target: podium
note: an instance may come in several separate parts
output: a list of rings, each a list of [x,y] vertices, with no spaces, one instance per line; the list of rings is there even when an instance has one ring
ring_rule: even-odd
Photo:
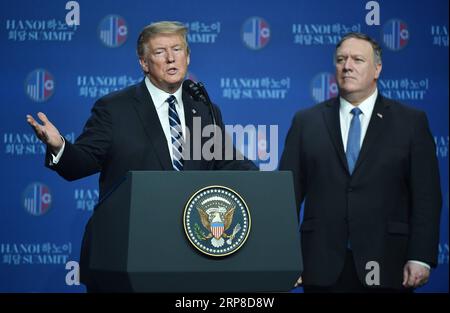
[[[119,185],[100,201],[86,229],[85,238],[86,259],[81,271],[87,273],[101,291],[108,292],[289,292],[302,271],[302,260],[292,176],[290,172],[222,171],[131,171]],[[223,186],[237,192],[246,203],[251,217],[251,226],[245,242],[238,251],[224,257],[213,257],[199,252],[188,239],[183,224],[183,212],[189,199],[199,190],[209,186]]]

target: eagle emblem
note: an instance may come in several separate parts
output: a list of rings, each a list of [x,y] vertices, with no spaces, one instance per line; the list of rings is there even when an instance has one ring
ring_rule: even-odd
[[[210,255],[217,256],[228,255],[238,250],[245,241],[248,235],[250,227],[250,217],[247,206],[241,197],[231,189],[224,187],[213,186],[202,189],[193,195],[186,206],[184,216],[184,224],[186,233],[190,241],[201,251]]]
[[[210,230],[210,233],[203,239],[207,239],[211,238],[211,244],[215,247],[222,247],[224,244],[224,238],[229,238],[226,243],[231,244],[234,237],[240,229],[240,224],[236,224],[235,229],[232,234],[228,235],[225,231],[227,231],[231,225],[235,208],[233,207],[228,209],[228,211],[226,207],[214,207],[206,210],[200,209],[202,208],[197,208],[202,224],[206,229]]]

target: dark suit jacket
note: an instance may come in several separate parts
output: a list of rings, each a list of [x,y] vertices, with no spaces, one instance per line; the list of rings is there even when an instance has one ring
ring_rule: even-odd
[[[68,180],[75,180],[95,173],[100,172],[99,183],[100,198],[104,197],[125,175],[129,170],[174,170],[165,136],[152,100],[144,81],[106,96],[98,100],[93,107],[91,116],[86,123],[83,131],[73,144],[66,140],[65,149],[60,160],[55,167],[51,165],[51,155],[47,150],[46,165]],[[191,155],[190,160],[184,160],[184,170],[257,170],[256,166],[249,160],[214,160],[193,160]],[[191,130],[190,143],[191,148],[194,135],[192,133],[194,116],[201,118],[202,126],[213,124],[209,109],[205,104],[195,101],[189,96],[183,92],[183,99],[186,127]],[[81,280],[89,286],[88,276],[84,270],[88,258],[89,242],[89,222],[83,240],[81,260]],[[221,127],[224,135],[224,127],[219,108],[215,107],[217,125]],[[210,139],[202,137],[202,144]],[[234,150],[234,156],[238,153]]]
[[[409,260],[417,260],[436,266],[438,249],[441,201],[440,181],[434,141],[430,132],[426,116],[423,112],[407,107],[397,102],[378,96],[353,174],[349,173],[341,136],[338,97],[297,113],[287,136],[285,147],[279,166],[280,170],[291,170],[294,175],[294,184],[298,207],[304,201],[304,217],[301,226],[301,239],[304,262],[303,280],[305,285],[329,286],[336,282],[343,267],[348,240],[351,246],[359,278],[364,284],[366,275],[374,268],[365,269],[367,262],[377,261],[380,269],[380,286],[387,288],[401,288],[404,264]]]

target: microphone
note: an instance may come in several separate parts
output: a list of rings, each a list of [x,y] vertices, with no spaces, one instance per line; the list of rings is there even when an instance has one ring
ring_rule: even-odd
[[[189,79],[188,79],[183,82],[183,90],[187,92],[195,101],[198,101],[202,102],[209,107],[214,127],[215,125],[216,127],[216,123],[214,107],[204,86],[201,82],[196,83],[193,81]]]
[[[205,103],[206,105],[206,99],[202,93],[202,92],[197,84],[193,81],[189,79],[188,79],[183,82],[183,90],[187,92],[195,101],[200,101]]]

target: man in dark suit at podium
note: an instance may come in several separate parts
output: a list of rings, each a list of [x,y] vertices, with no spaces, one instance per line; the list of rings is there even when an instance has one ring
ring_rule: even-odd
[[[345,36],[337,45],[335,55],[336,77],[339,88],[339,96],[299,112],[295,116],[287,138],[279,169],[293,171],[295,189],[298,208],[305,199],[303,221],[301,227],[301,239],[304,262],[304,271],[298,283],[303,283],[305,292],[360,292],[383,291],[409,291],[426,283],[430,274],[430,267],[437,266],[441,202],[440,180],[434,142],[424,113],[384,97],[377,91],[377,80],[381,71],[381,48],[374,40],[364,34],[352,33]]]
[[[64,140],[55,126],[41,112],[37,114],[43,125],[39,124],[32,116],[27,115],[27,120],[39,138],[48,146],[45,164],[67,180],[75,180],[99,172],[100,199],[131,170],[257,170],[256,166],[250,161],[244,158],[231,146],[231,151],[225,151],[225,137],[224,125],[218,108],[214,107],[213,113],[205,103],[195,101],[182,87],[190,59],[189,47],[186,38],[187,29],[183,24],[176,22],[156,22],[144,28],[138,38],[137,49],[140,65],[146,77],[142,82],[106,96],[96,102],[82,133],[73,144]],[[216,130],[224,136],[215,141],[214,149],[218,149],[223,153],[205,156],[194,151],[195,147],[202,146],[209,138],[189,136],[195,127],[195,122],[200,129],[213,123],[212,113],[215,115]],[[82,246],[81,269],[83,269],[84,257],[88,249],[86,245],[87,230]],[[96,287],[88,281],[82,270],[81,278],[92,291]]]

